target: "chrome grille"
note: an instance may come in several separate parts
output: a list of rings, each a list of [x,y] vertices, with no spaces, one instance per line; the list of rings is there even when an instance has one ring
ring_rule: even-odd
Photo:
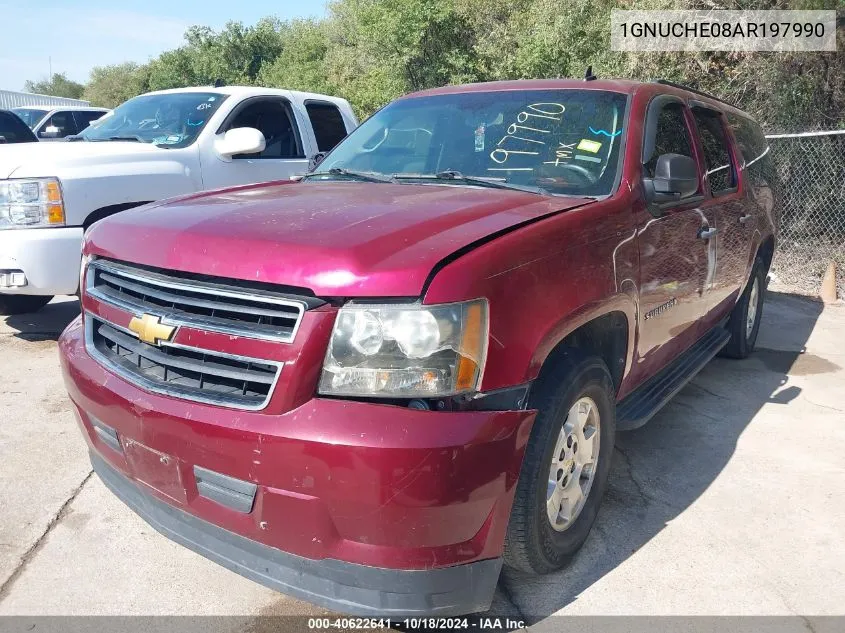
[[[313,296],[301,296],[259,289],[245,289],[235,281],[212,279],[148,269],[107,260],[95,260],[88,265],[85,281],[85,293],[102,303],[114,306],[136,317],[157,317],[160,324],[177,327],[188,326],[203,330],[276,342],[291,342],[295,337],[305,310],[324,303]],[[170,340],[155,339],[155,345],[141,340],[135,332],[87,311],[85,317],[86,348],[95,359],[118,375],[148,391],[189,400],[248,410],[260,410],[268,404],[284,363],[182,345]]]
[[[280,364],[212,352],[165,343],[160,346],[151,345],[138,340],[135,335],[89,314],[85,317],[90,350],[99,360],[132,382],[150,391],[191,400],[245,409],[260,409],[266,405],[281,368]]]
[[[246,291],[232,285],[194,280],[97,259],[89,266],[86,287],[87,294],[136,314],[150,313],[166,318],[170,321],[193,325],[201,329],[235,335],[286,342],[293,341],[303,314],[313,299],[289,297],[281,293]]]

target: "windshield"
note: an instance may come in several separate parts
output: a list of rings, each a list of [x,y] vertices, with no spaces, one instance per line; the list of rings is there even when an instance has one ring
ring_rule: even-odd
[[[565,89],[561,90],[473,92],[409,98],[394,102],[372,116],[327,156],[310,179],[326,180],[351,176],[351,172],[392,176],[402,183],[404,175],[418,175],[404,182],[421,182],[419,175],[431,175],[434,183],[476,186],[472,178],[481,178],[511,185],[540,188],[552,194],[601,196],[610,194],[616,184],[627,99],[624,94],[605,91]]]
[[[183,92],[177,93],[142,95],[134,98],[117,107],[114,111],[83,131],[80,137],[87,141],[135,141],[149,143],[171,148],[186,147],[194,142],[210,118],[227,96],[219,93],[203,92]]]
[[[13,112],[28,126],[32,129],[37,125],[48,112],[49,110],[24,108],[17,108],[10,110]]]

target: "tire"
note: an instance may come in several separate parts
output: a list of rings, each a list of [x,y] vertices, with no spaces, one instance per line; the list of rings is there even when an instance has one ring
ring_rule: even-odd
[[[50,296],[24,295],[0,295],[0,315],[18,315],[38,311],[48,303],[54,297]]]
[[[721,351],[724,356],[737,359],[743,359],[749,356],[754,349],[762,317],[765,289],[765,266],[761,259],[756,258],[749,281],[740,299],[735,306],[731,314],[727,328],[731,335],[729,342]]]
[[[566,350],[552,369],[538,380],[531,397],[530,406],[539,410],[525,453],[505,541],[504,563],[511,568],[534,574],[550,573],[566,566],[588,537],[607,486],[615,438],[615,389],[606,365],[598,358],[585,356],[574,350]],[[580,453],[572,454],[568,438],[562,439],[561,432],[576,402],[582,411],[593,406],[598,417],[598,442],[591,484],[582,478],[575,480],[575,473],[587,471],[580,466],[573,470],[570,460]],[[570,521],[561,521],[560,515],[555,516],[559,527],[553,527],[552,511],[547,508],[553,456],[560,459],[559,449],[568,454],[567,460],[557,459],[554,492],[561,484],[578,485],[582,492],[586,486],[586,500],[581,503],[580,510],[565,512],[562,505],[560,514],[572,516]],[[564,469],[569,470],[569,475],[560,476]],[[586,430],[581,436],[582,443],[587,435]],[[584,445],[577,447],[577,451],[584,451]]]

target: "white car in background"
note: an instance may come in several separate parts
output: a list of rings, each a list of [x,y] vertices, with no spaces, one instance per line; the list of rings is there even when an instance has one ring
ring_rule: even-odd
[[[251,87],[199,87],[153,92],[133,98],[65,143],[34,143],[0,146],[0,314],[31,312],[45,305],[52,296],[77,293],[84,230],[99,219],[153,201],[203,190],[275,180],[286,180],[306,172],[310,158],[331,148],[357,126],[357,120],[348,102],[341,98],[286,90]]]
[[[29,126],[39,140],[46,141],[61,140],[69,136],[75,135],[83,131],[94,121],[98,120],[110,111],[105,108],[74,106],[35,105],[16,107],[11,110]]]

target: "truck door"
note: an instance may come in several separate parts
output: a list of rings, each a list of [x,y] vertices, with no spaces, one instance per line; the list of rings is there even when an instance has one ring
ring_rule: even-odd
[[[304,173],[308,163],[302,135],[288,100],[282,97],[263,96],[246,99],[231,112],[217,132],[218,137],[231,129],[246,127],[258,129],[265,137],[266,148],[259,153],[234,155],[231,160],[226,160],[217,155],[213,148],[213,142],[207,144],[208,151],[202,153],[203,184],[205,189],[278,180],[288,180],[291,176]]]
[[[45,121],[40,124],[37,129],[36,134],[41,141],[56,141],[64,138],[68,136],[77,134],[79,130],[74,119],[72,111],[57,111]]]
[[[730,311],[747,274],[755,217],[755,212],[750,201],[739,188],[737,162],[728,141],[724,117],[722,113],[704,104],[693,102],[691,109],[705,170],[705,200],[701,206],[715,218],[715,226],[718,232],[713,239],[716,245],[716,272],[708,303],[709,316],[704,321],[705,326],[711,326]]]
[[[699,160],[699,191],[693,196],[667,203],[651,205],[638,214],[638,244],[640,256],[640,280],[638,326],[639,334],[634,371],[638,372],[634,382],[652,375],[695,342],[701,333],[700,321],[707,311],[708,293],[713,282],[715,257],[715,243],[712,239],[714,224],[712,213],[701,206],[704,200],[701,179],[701,164]],[[657,159],[661,154],[676,153],[697,159],[689,109],[680,98],[670,95],[661,95],[653,99],[648,109],[643,140],[642,172],[644,176],[653,176]]]

